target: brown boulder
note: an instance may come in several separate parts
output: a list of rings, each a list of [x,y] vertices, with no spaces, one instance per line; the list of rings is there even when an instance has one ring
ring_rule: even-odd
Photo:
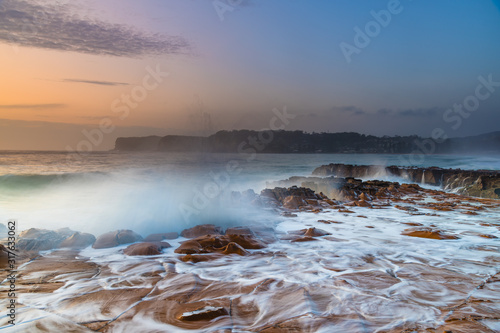
[[[227,255],[230,254],[237,254],[242,256],[249,255],[249,252],[244,249],[243,247],[236,243],[232,242],[230,242],[223,248],[222,249],[222,253]]]
[[[319,237],[328,235],[332,235],[331,234],[324,230],[316,228],[308,228],[310,229],[305,229],[294,231],[290,231],[289,234],[296,235],[311,237]]]
[[[308,237],[299,237],[291,240],[291,242],[304,242],[313,241],[317,241],[317,239],[316,238],[307,236]]]
[[[95,236],[91,234],[85,233],[75,232],[69,237],[62,241],[58,247],[63,248],[82,249],[93,244],[96,240]]]
[[[166,239],[169,240],[175,239],[178,238],[178,233],[176,232],[171,232],[169,233],[161,233],[151,234],[147,236],[144,240],[146,242],[160,242]]]
[[[368,202],[365,200],[359,200],[355,202],[355,205],[359,207],[371,207],[372,205]]]
[[[204,255],[196,254],[189,254],[180,258],[181,261],[186,262],[198,263],[199,262],[204,262],[216,259],[222,256],[219,254],[207,254],[209,255],[203,254]]]
[[[261,249],[266,247],[266,245],[258,239],[251,235],[239,234],[231,234],[226,236],[229,241],[232,242],[236,243],[245,249]]]
[[[124,251],[125,254],[131,256],[142,256],[157,255],[161,254],[162,249],[171,246],[167,243],[159,242],[155,243],[147,242],[142,243],[138,243],[129,245]]]
[[[226,229],[225,233],[226,235],[233,234],[235,235],[238,234],[250,235],[254,235],[254,233],[250,228],[242,226],[237,226],[239,227],[233,227]]]
[[[189,254],[206,253],[206,252],[200,244],[195,240],[187,240],[189,241],[182,242],[178,248],[174,251],[175,253],[184,254]]]
[[[125,244],[130,244],[142,240],[141,236],[131,230],[116,230],[118,231],[109,232],[99,236],[95,242],[92,247],[96,249],[109,248]]]
[[[303,198],[295,196],[287,196],[283,201],[283,207],[287,208],[288,209],[297,209],[299,208],[307,205],[307,203]]]
[[[318,200],[323,198],[318,195],[312,189],[305,187],[301,187],[293,186],[288,188],[278,187],[273,188],[275,189],[264,189],[261,193],[261,197],[269,198],[277,201],[283,205],[285,205],[285,203],[290,206],[298,205],[299,206],[308,204],[305,200],[312,199]]]
[[[67,237],[68,237],[72,236],[75,232],[75,231],[67,227],[63,227],[65,228],[60,228],[55,231],[62,236]]]
[[[315,237],[319,237],[329,235],[331,235],[332,234],[324,230],[315,228],[308,228],[303,235],[306,236]]]
[[[212,252],[213,249],[219,248],[223,247],[229,243],[228,237],[219,235],[218,236],[214,235],[215,236],[209,235],[204,235],[206,236],[201,236],[194,239],[193,240],[199,243],[203,249],[204,248],[207,251]]]
[[[407,236],[425,238],[441,240],[446,239],[458,239],[460,238],[454,235],[445,234],[443,231],[435,229],[429,228],[411,228],[409,229],[405,229],[402,233],[402,235],[406,235]]]
[[[198,237],[192,240],[200,245],[205,251],[212,252],[217,249],[224,247],[231,242],[237,243],[241,246],[246,249],[261,249],[265,247],[265,244],[257,239],[253,235],[237,234],[230,234],[225,236],[221,235],[209,235]],[[184,244],[190,241],[188,241],[183,243]]]
[[[359,200],[366,201],[371,201],[371,197],[365,193],[364,192],[360,194],[359,199]]]
[[[198,225],[192,228],[186,229],[181,232],[181,236],[187,238],[194,238],[206,235],[221,235],[222,233],[222,229],[221,227],[210,224],[204,224],[202,225]]]
[[[3,269],[8,266],[8,250],[4,245],[0,244],[0,268]]]
[[[61,243],[67,236],[51,230],[41,229],[36,228],[32,228],[27,230],[20,232],[19,237],[17,244],[17,248],[21,250],[28,251],[42,251],[54,249],[58,247]]]
[[[226,235],[209,235],[201,236],[184,242],[173,252],[177,253],[190,255],[206,253],[218,253],[227,254],[236,253],[242,255],[246,255],[250,253],[244,249],[260,249],[265,247],[266,245],[252,235],[246,234],[230,234]],[[191,261],[195,262],[208,260],[213,258],[209,256],[201,258],[194,256],[188,257],[186,256],[180,259],[186,261]]]

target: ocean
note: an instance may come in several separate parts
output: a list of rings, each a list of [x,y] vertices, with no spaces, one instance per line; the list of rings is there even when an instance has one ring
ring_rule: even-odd
[[[406,155],[374,154],[256,154],[258,155],[143,152],[139,153],[99,152],[84,154],[75,159],[65,152],[0,152],[0,222],[16,218],[21,231],[32,227],[53,229],[69,227],[75,230],[98,234],[115,229],[131,229],[144,234],[170,229],[177,231],[200,223],[239,224],[253,217],[231,210],[230,203],[225,201],[233,191],[253,190],[258,193],[266,187],[266,182],[282,180],[294,176],[309,176],[315,168],[325,164],[338,163],[361,165],[409,165],[410,158]],[[500,169],[500,156],[488,156],[430,155],[425,158],[420,166],[425,167],[435,166],[445,168],[478,169]]]

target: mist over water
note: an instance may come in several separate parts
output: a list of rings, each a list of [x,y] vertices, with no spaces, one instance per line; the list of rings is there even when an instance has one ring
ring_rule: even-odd
[[[223,226],[265,223],[271,218],[264,210],[260,211],[248,207],[248,203],[235,201],[232,192],[251,189],[258,193],[266,186],[266,182],[280,180],[293,176],[309,176],[314,169],[320,165],[332,163],[388,165],[399,165],[402,160],[399,155],[318,154],[304,155],[261,154],[254,157],[234,154],[140,153],[87,153],[79,162],[68,164],[67,153],[25,152],[0,153],[0,222],[17,219],[21,231],[32,227],[54,229],[65,227],[98,235],[114,229],[131,229],[143,235],[155,232],[178,231],[202,223],[211,223]],[[427,156],[425,166],[471,169],[500,169],[500,157],[482,156],[467,157],[444,155],[440,156]]]

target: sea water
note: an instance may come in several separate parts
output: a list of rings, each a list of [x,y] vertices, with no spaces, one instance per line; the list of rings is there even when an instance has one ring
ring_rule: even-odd
[[[132,229],[141,234],[168,230],[177,231],[201,223],[235,225],[251,221],[251,214],[243,214],[240,208],[235,209],[227,199],[233,191],[253,190],[258,193],[266,186],[266,182],[282,180],[292,176],[309,176],[315,168],[325,164],[336,163],[363,165],[407,165],[410,158],[406,155],[372,154],[259,154],[253,155],[231,154],[171,153],[143,152],[139,153],[99,152],[83,154],[77,158],[65,152],[0,152],[0,223],[16,218],[20,230],[34,227],[52,229],[67,227],[76,230],[97,234],[116,229]],[[500,169],[500,156],[428,155],[420,166],[471,169]]]
[[[491,206],[475,215],[463,214],[460,209],[436,212],[420,208],[422,215],[413,215],[393,207],[382,209],[349,207],[354,213],[346,214],[334,209],[324,209],[321,213],[297,212],[296,217],[286,217],[254,207],[238,206],[232,198],[232,191],[262,190],[267,182],[281,180],[293,176],[309,176],[317,166],[330,163],[396,165],[403,159],[397,155],[267,155],[245,156],[230,154],[98,153],[87,154],[77,163],[68,163],[66,153],[38,153],[12,152],[0,154],[0,220],[17,219],[20,230],[32,227],[54,229],[65,227],[98,235],[111,230],[130,228],[146,237],[148,233],[178,231],[198,223],[214,223],[222,226],[262,224],[275,229],[277,240],[261,250],[250,250],[251,256],[230,255],[208,262],[184,263],[174,251],[185,238],[167,241],[173,246],[165,249],[161,255],[141,258],[126,256],[122,251],[127,245],[106,249],[84,249],[77,255],[107,270],[107,274],[81,279],[62,275],[52,278],[65,284],[54,293],[20,293],[18,301],[26,306],[19,310],[15,331],[31,333],[39,322],[57,332],[62,326],[74,323],[121,318],[112,324],[109,332],[212,332],[228,329],[238,332],[259,331],[267,325],[295,320],[303,332],[380,332],[410,328],[440,327],[454,308],[472,299],[489,311],[499,308],[498,283],[484,284],[500,271],[500,208]],[[208,287],[199,292],[199,297],[209,303],[218,301],[221,293],[232,300],[236,312],[232,314],[233,325],[228,327],[224,320],[211,322],[210,329],[192,330],[176,327],[175,320],[167,316],[160,322],[154,312],[136,312],[135,305],[117,303],[112,313],[102,313],[109,300],[97,298],[90,304],[85,301],[85,295],[105,290],[122,289],[153,288],[153,282],[145,277],[153,270],[160,270],[165,265],[171,265],[176,274],[161,273],[163,278],[154,285],[156,293],[138,302],[178,296],[182,292],[175,284],[195,276],[209,282]],[[424,165],[448,168],[477,169],[500,169],[500,157],[427,156]],[[293,243],[279,239],[288,232],[312,227],[320,228],[332,235],[312,242]],[[411,227],[407,224],[435,228],[460,237],[452,240],[438,240],[404,236],[403,231]],[[498,330],[499,320],[481,320],[484,329]],[[253,309],[249,320],[237,315],[238,303],[241,309]],[[249,287],[261,285],[249,293],[237,292]],[[6,321],[0,317],[0,329],[6,328]],[[188,217],[182,207],[191,211]],[[437,200],[428,196],[425,201]],[[322,220],[333,221],[327,225]]]

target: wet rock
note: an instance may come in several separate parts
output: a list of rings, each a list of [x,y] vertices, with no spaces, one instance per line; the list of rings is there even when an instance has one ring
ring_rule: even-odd
[[[58,248],[61,243],[67,236],[67,234],[61,234],[55,231],[35,228],[32,228],[27,230],[20,232],[19,237],[17,244],[17,249],[25,251],[44,251],[53,249]]]
[[[93,244],[96,240],[95,236],[91,234],[85,233],[75,232],[70,236],[64,240],[63,240],[59,246],[61,248],[83,249]]]
[[[237,234],[242,235],[240,234],[247,235],[254,235],[254,233],[250,228],[242,226],[238,226],[240,227],[232,227],[227,229],[225,233],[226,235],[233,234]]]
[[[307,200],[319,200],[324,198],[314,193],[316,192],[312,189],[305,187],[301,187],[293,186],[289,188],[276,187],[273,189],[264,189],[261,193],[261,197],[266,197],[272,199],[276,201],[282,205],[286,205],[293,209],[303,206],[308,205]]]
[[[239,244],[241,246],[246,249],[261,249],[266,247],[266,245],[261,241],[255,237],[251,235],[245,234],[230,234],[226,236],[229,241],[232,242]]]
[[[221,307],[206,306],[206,307],[195,310],[194,311],[186,312],[179,316],[178,319],[182,321],[199,321],[204,320],[208,321],[221,316],[225,316],[229,314],[225,308]]]
[[[397,209],[409,212],[414,212],[418,211],[418,209],[414,207],[410,206],[406,206],[396,205],[394,207]]]
[[[222,253],[227,255],[230,254],[237,254],[243,256],[249,255],[250,253],[243,248],[243,247],[236,243],[232,242],[231,242],[221,249]]]
[[[124,249],[124,254],[131,256],[142,256],[157,255],[161,254],[162,249],[165,248],[170,247],[170,244],[163,242],[158,242],[154,243],[150,242],[139,243],[133,244]]]
[[[57,250],[46,256],[38,256],[36,260],[32,260],[23,268],[18,277],[18,286],[20,289],[25,288],[22,292],[41,292],[39,293],[51,292],[65,285],[64,276],[70,276],[73,280],[84,279],[88,279],[95,275],[98,271],[97,265],[89,261],[85,258],[78,256],[78,251],[70,250]],[[61,280],[57,277],[62,276]]]
[[[118,231],[109,232],[99,236],[95,242],[92,247],[96,249],[109,248],[125,244],[130,244],[142,240],[141,236],[131,230],[116,230]]]
[[[476,170],[444,169],[435,167],[425,168],[404,167],[392,166],[387,167],[383,166],[352,165],[338,164],[322,165],[313,171],[313,175],[320,176],[352,177],[359,178],[364,178],[382,173],[390,176],[403,177],[412,182],[439,186],[444,189],[459,189],[459,192],[466,195],[496,199],[500,199],[500,172],[491,170]],[[405,191],[414,193],[417,189],[413,187],[402,188]],[[389,188],[389,191],[394,191],[396,188]]]
[[[497,239],[498,237],[493,235],[487,234],[479,234],[479,237],[490,239]]]
[[[8,263],[8,250],[4,245],[0,244],[0,269],[4,269],[7,267]]]
[[[359,199],[359,200],[366,201],[370,201],[372,200],[371,196],[370,196],[363,192],[363,193],[360,194]]]
[[[206,253],[206,252],[203,248],[200,243],[199,243],[195,240],[187,240],[189,241],[182,242],[180,246],[176,249],[174,251],[175,253],[184,254],[191,254]]]
[[[301,242],[314,241],[318,239],[314,238],[315,237],[320,237],[324,236],[331,235],[331,234],[324,230],[316,228],[307,228],[309,229],[305,229],[293,231],[288,231],[288,235],[281,237],[281,240],[289,240],[292,242]]]
[[[186,262],[190,262],[194,263],[210,261],[214,260],[221,257],[221,255],[219,254],[202,254],[204,255],[196,254],[189,254],[180,258],[181,261]]]
[[[409,228],[411,229],[406,229],[402,232],[402,236],[403,235],[414,237],[425,238],[441,240],[448,239],[459,239],[459,237],[454,235],[447,234],[442,231],[437,229],[427,228]]]
[[[331,235],[332,234],[324,230],[315,228],[310,228],[305,231],[304,236],[319,237],[327,235]]]
[[[461,212],[462,214],[475,216],[476,215],[480,215],[476,212],[474,211],[470,211],[469,210]]]
[[[318,206],[320,205],[319,200],[315,199],[305,199],[305,202],[309,205],[314,206]]]
[[[254,236],[249,234],[229,234],[227,235],[207,235],[198,237],[184,242],[174,251],[175,253],[193,255],[193,254],[214,253],[230,254],[234,252],[243,255],[250,254],[244,249],[261,249],[267,246],[265,244]]]
[[[359,200],[355,202],[356,206],[361,207],[371,207],[372,205],[368,202],[365,200]]]
[[[61,235],[65,237],[71,237],[75,232],[75,231],[67,227],[65,227],[63,228],[57,229],[56,232]]]
[[[331,235],[332,234],[324,230],[316,228],[307,228],[309,229],[304,229],[296,231],[290,231],[289,233],[293,235],[297,235],[311,237],[319,237],[329,235]]]
[[[439,202],[435,203],[427,203],[424,205],[421,206],[423,207],[434,210],[441,211],[453,211],[456,206],[456,204],[449,202]]]
[[[307,205],[307,203],[303,198],[295,196],[287,196],[283,201],[283,207],[287,208],[288,209],[299,209],[299,208]]]
[[[163,233],[151,234],[147,236],[144,240],[146,242],[160,242],[164,240],[172,240],[178,238],[178,233],[176,232],[172,232],[168,233]]]
[[[340,202],[329,199],[323,199],[322,201],[328,205],[331,206],[337,206],[341,203]]]
[[[291,242],[303,242],[315,241],[319,240],[313,237],[305,236],[303,237],[298,237],[291,240]]]
[[[181,232],[181,236],[187,238],[194,238],[206,235],[221,235],[222,233],[222,229],[221,227],[210,224],[204,224],[202,225],[198,225],[192,228],[186,229]]]

